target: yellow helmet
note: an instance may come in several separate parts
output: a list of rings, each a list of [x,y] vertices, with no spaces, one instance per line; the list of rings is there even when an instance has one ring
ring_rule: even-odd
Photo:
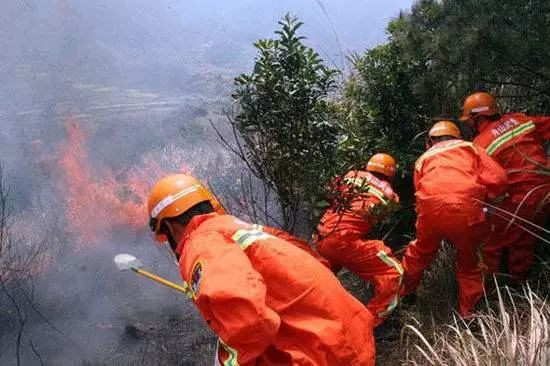
[[[429,132],[429,136],[431,137],[448,136],[452,136],[459,139],[462,138],[459,128],[453,122],[449,121],[440,121],[433,125]]]
[[[167,218],[171,218],[179,216],[194,206],[202,202],[210,202],[215,212],[225,214],[225,211],[214,195],[198,180],[190,175],[182,174],[177,174],[163,177],[155,184],[151,190],[148,201],[149,223],[150,228],[155,234],[155,239],[161,243],[167,240],[166,235],[161,232],[162,221]]]
[[[371,157],[367,164],[366,169],[367,171],[380,173],[388,177],[393,177],[396,172],[396,163],[394,158],[388,154],[382,153],[378,153]]]

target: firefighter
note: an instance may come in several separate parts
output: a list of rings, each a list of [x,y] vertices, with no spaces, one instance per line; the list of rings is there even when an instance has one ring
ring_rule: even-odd
[[[191,176],[180,174],[166,177],[158,181],[152,189],[149,199],[150,227],[159,242],[167,242],[178,260],[182,277],[190,289],[190,296],[208,325],[219,336],[217,363],[225,365],[374,365],[373,317],[363,305],[345,291],[331,271],[310,255],[292,244],[263,230],[260,226],[249,224],[225,213],[218,201],[200,182]]]
[[[424,271],[433,260],[440,244],[443,239],[450,241],[457,249],[456,274],[459,290],[459,313],[464,317],[468,317],[483,293],[483,277],[485,269],[481,248],[490,235],[490,227],[487,222],[482,202],[486,200],[492,200],[501,195],[506,187],[506,176],[504,170],[486,154],[483,148],[476,147],[470,142],[463,141],[456,125],[449,121],[442,121],[435,124],[429,132],[426,152],[416,161],[414,169],[414,179],[417,217],[416,228],[416,239],[407,246],[403,260],[405,272],[405,296],[413,294],[417,287]]]
[[[367,306],[371,313],[376,316],[376,326],[380,325],[398,304],[403,274],[403,270],[400,262],[382,240],[369,240],[366,236],[379,219],[383,218],[385,209],[391,210],[398,205],[399,197],[393,190],[390,183],[395,174],[396,168],[395,160],[388,154],[376,154],[369,161],[366,167],[366,171],[354,170],[347,173],[337,185],[338,196],[323,216],[318,227],[318,233],[316,244],[320,254],[324,257],[337,269],[345,267],[366,281],[373,283],[375,291]]]
[[[550,117],[538,117],[528,116],[522,113],[513,113],[501,115],[494,97],[487,92],[477,92],[467,97],[463,105],[461,120],[471,127],[477,135],[474,140],[474,144],[483,148],[507,171],[509,184],[508,195],[500,206],[500,210],[496,210],[492,220],[496,232],[486,246],[486,255],[492,271],[497,271],[500,264],[503,250],[508,251],[507,267],[512,283],[519,284],[525,279],[532,265],[536,238],[518,226],[508,222],[513,218],[504,211],[514,214],[542,226],[549,209],[541,205],[550,192],[550,176],[539,171],[549,167],[544,141],[550,138]]]

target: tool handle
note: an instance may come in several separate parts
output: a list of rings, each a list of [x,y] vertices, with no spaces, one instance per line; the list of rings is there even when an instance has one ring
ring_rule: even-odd
[[[183,287],[156,275],[141,269],[133,268],[132,269],[133,271],[152,280],[153,280],[166,286],[181,292],[187,294],[190,292],[188,286]]]

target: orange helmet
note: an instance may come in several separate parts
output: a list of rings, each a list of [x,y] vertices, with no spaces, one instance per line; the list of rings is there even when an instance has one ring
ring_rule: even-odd
[[[155,184],[151,190],[148,201],[148,210],[150,219],[149,224],[150,228],[155,234],[155,239],[160,242],[166,241],[167,239],[164,233],[160,232],[162,221],[167,218],[177,217],[199,203],[207,201],[211,203],[215,211],[224,215],[225,211],[219,202],[211,192],[203,186],[201,182],[189,175],[181,174],[176,174],[162,178]]]
[[[462,114],[459,121],[472,125],[473,123],[472,117],[481,116],[492,116],[499,113],[498,107],[495,98],[490,94],[486,92],[477,92],[468,96],[465,100],[462,109]]]
[[[367,171],[380,173],[388,177],[393,177],[396,172],[396,164],[395,159],[391,156],[387,154],[383,153],[378,153],[371,157],[367,164],[366,169]]]
[[[436,123],[435,123],[429,132],[429,136],[431,137],[448,136],[452,136],[459,139],[461,138],[461,134],[459,128],[453,122],[449,121],[441,121]]]

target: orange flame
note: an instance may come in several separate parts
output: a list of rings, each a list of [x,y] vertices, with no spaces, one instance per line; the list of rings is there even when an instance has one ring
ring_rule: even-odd
[[[69,118],[66,123],[67,138],[62,145],[59,151],[59,162],[63,173],[61,179],[60,189],[65,199],[67,227],[67,231],[76,236],[78,247],[82,248],[87,243],[96,243],[109,234],[124,227],[136,230],[146,229],[147,215],[147,199],[150,187],[158,179],[168,173],[151,158],[144,159],[143,166],[137,166],[130,169],[123,180],[115,178],[113,171],[106,167],[94,169],[88,158],[86,147],[87,137],[74,119]],[[180,168],[180,172],[190,172],[186,166]]]

